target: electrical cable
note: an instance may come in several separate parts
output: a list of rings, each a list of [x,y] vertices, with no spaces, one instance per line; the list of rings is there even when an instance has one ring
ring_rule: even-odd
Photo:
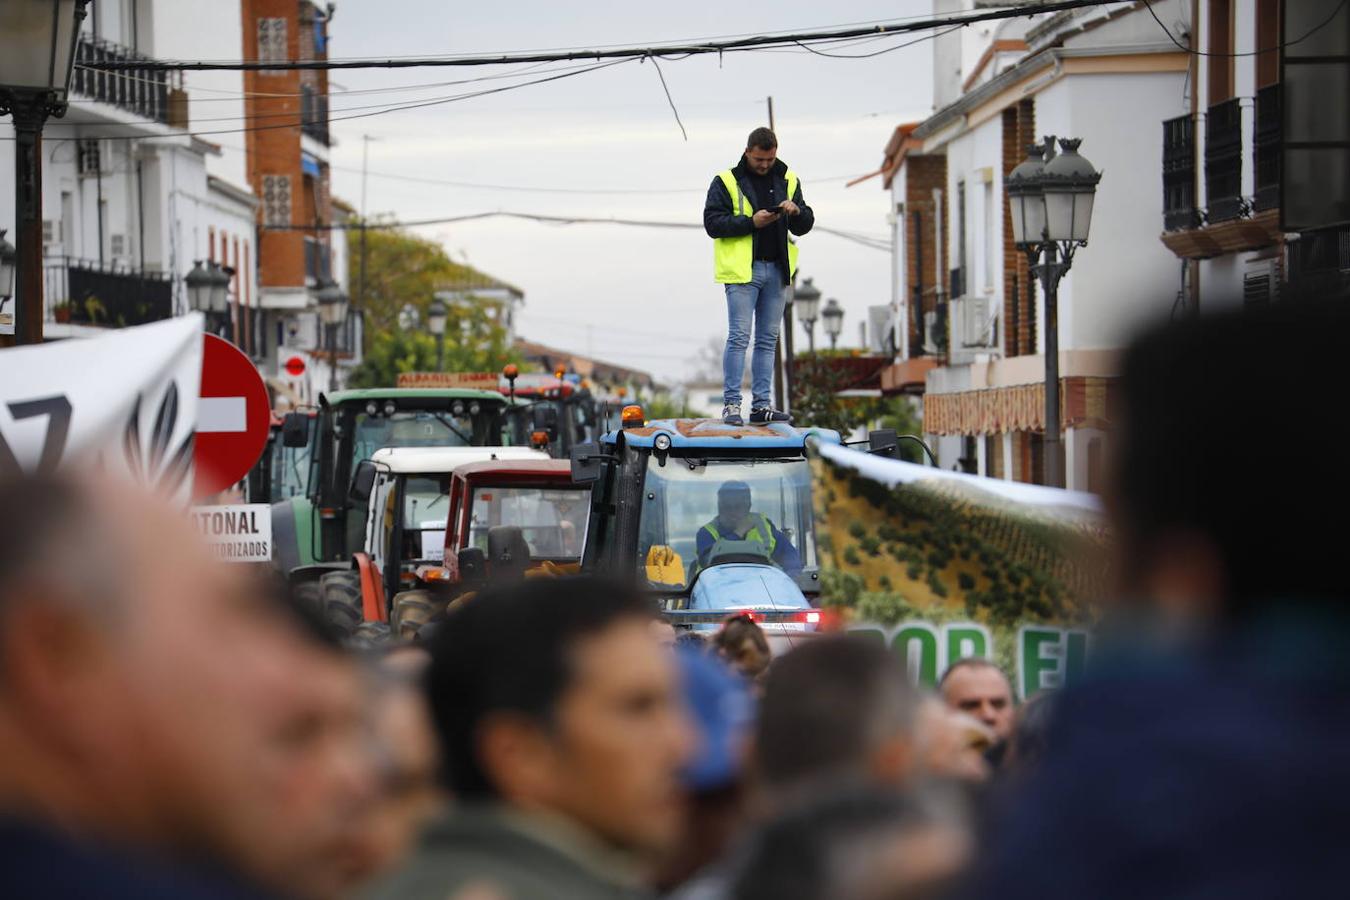
[[[950,16],[866,27],[808,31],[791,34],[760,34],[728,40],[671,45],[658,42],[641,47],[602,48],[546,53],[510,53],[493,56],[467,56],[388,58],[382,60],[206,61],[109,60],[88,64],[90,68],[112,71],[127,69],[142,71],[287,71],[385,68],[458,67],[595,60],[636,59],[652,56],[721,54],[795,45],[812,42],[873,37],[882,34],[901,34],[1010,18],[1032,17],[1040,14],[1124,3],[1133,0],[1055,0],[1048,2],[985,10],[968,16]]]
[[[511,218],[552,225],[565,226],[579,224],[605,224],[649,228],[703,229],[702,223],[673,221],[645,220],[618,217],[566,216],[499,210],[453,216],[397,221],[374,220],[363,225],[368,230],[386,230],[452,224],[496,218]],[[262,225],[263,231],[360,231],[364,227],[360,222],[320,223],[280,225]],[[892,246],[886,240],[823,226],[819,226],[812,229],[874,249],[890,252]]]
[[[1152,17],[1174,45],[1189,54],[1202,57],[1233,58],[1256,56],[1285,49],[1303,42],[1328,25],[1335,19],[1350,0],[1341,0],[1327,19],[1315,26],[1302,36],[1294,40],[1251,51],[1227,53],[1216,53],[1197,50],[1182,44],[1156,14],[1150,0],[1142,0]]]

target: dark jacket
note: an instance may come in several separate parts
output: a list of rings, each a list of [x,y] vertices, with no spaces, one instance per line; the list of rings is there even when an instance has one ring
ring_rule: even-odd
[[[224,872],[177,865],[159,857],[71,836],[56,829],[16,820],[0,819],[0,898],[43,898],[47,900],[264,900],[265,896]]]
[[[755,229],[751,218],[736,213],[734,203],[720,177],[714,175],[705,200],[704,223],[706,233],[713,238],[730,238],[753,234]],[[801,209],[798,216],[781,217],[777,222],[765,227],[772,231],[780,242],[779,264],[785,285],[790,279],[788,247],[788,232],[798,236],[806,235],[814,225],[814,212],[804,202],[800,177],[796,191],[791,200]],[[750,174],[744,155],[732,171],[743,192],[755,210],[763,208],[751,186]],[[781,195],[786,197],[786,175],[788,167],[781,159],[776,161],[770,172]]]
[[[650,895],[639,887],[640,874],[632,863],[575,825],[490,806],[460,806],[432,825],[424,834],[421,845],[402,869],[367,893],[370,900],[442,900],[471,885],[492,889],[503,900],[643,900]]]
[[[1041,768],[994,821],[982,871],[968,897],[1012,900],[1049,898],[1233,900],[1344,896],[1345,799],[1350,796],[1350,655],[1350,617],[1263,623],[1210,652],[1115,672],[1065,692],[1058,703]]]

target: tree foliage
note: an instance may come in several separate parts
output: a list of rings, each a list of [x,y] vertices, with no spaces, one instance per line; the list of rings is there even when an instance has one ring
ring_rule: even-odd
[[[922,422],[915,406],[907,397],[840,397],[838,392],[848,387],[845,375],[828,364],[829,355],[823,351],[815,356],[803,355],[796,358],[792,395],[792,410],[795,424],[835,429],[845,438],[856,429],[876,424],[883,428],[892,428],[899,434],[922,436]],[[899,448],[901,457],[912,462],[923,462],[923,451],[913,441],[900,441]]]
[[[363,362],[352,373],[349,383],[354,387],[392,387],[400,372],[437,371],[437,341],[425,328],[429,307],[437,291],[480,275],[470,267],[453,262],[438,244],[397,229],[381,229],[367,231],[367,266],[365,298],[362,304],[359,289],[360,246],[358,237],[350,257],[350,283],[355,286],[355,298],[364,314],[366,343]],[[493,304],[470,298],[448,305],[442,372],[496,371],[509,362],[520,362],[520,356],[509,344],[506,329],[495,319]],[[404,331],[399,327],[399,312],[407,305],[417,310],[420,324],[414,330]]]

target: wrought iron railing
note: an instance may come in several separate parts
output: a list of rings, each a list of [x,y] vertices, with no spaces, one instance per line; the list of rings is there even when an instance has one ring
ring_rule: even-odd
[[[1163,121],[1163,161],[1162,165],[1164,198],[1164,227],[1166,231],[1196,228],[1201,224],[1200,214],[1195,205],[1195,148],[1194,119],[1189,115]]]
[[[77,48],[71,87],[72,93],[114,106],[147,119],[166,124],[170,122],[170,91],[173,86],[168,72],[137,69],[120,69],[113,71],[91,68],[89,64],[109,62],[151,62],[152,59],[124,46],[99,38],[81,35]]]
[[[47,321],[116,327],[144,324],[173,316],[173,278],[169,273],[140,271],[121,266],[102,264],[96,261],[64,257],[47,257],[44,261],[44,302]]]
[[[1205,140],[1206,219],[1212,224],[1238,218],[1248,211],[1241,192],[1242,166],[1242,136],[1240,103],[1238,97],[1210,107],[1206,115]]]
[[[1254,137],[1255,189],[1253,201],[1254,209],[1258,211],[1273,209],[1279,206],[1282,126],[1281,128],[1280,87],[1278,83],[1258,90],[1255,102],[1255,133]]]

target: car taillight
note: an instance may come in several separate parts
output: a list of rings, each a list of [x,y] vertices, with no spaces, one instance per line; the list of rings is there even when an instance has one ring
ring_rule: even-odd
[[[811,610],[798,613],[794,617],[797,622],[808,624],[819,624],[822,620],[821,613],[817,610]]]

